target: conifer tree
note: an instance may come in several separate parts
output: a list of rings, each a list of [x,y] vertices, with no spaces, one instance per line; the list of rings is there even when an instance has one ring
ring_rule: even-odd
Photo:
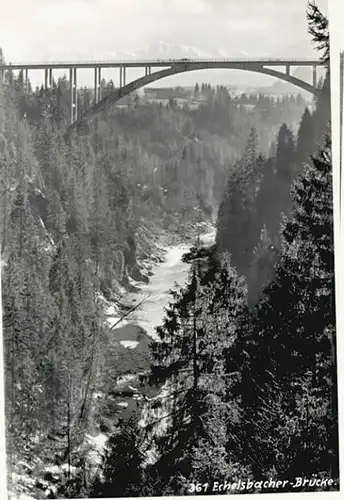
[[[314,139],[316,144],[322,144],[326,135],[328,124],[330,120],[331,103],[330,80],[330,42],[328,20],[321,12],[318,6],[313,1],[308,4],[307,16],[309,27],[309,33],[311,34],[313,41],[321,55],[321,59],[324,61],[326,69],[326,75],[316,100],[316,109],[313,116],[314,118]]]
[[[317,46],[317,50],[322,52],[321,57],[328,67],[329,63],[330,54],[329,47],[329,35],[328,20],[321,12],[319,8],[314,1],[308,3],[307,17],[308,23],[308,31],[313,39],[313,43]]]
[[[143,468],[144,456],[142,450],[143,442],[142,430],[138,426],[138,418],[135,414],[127,421],[121,420],[117,428],[108,441],[107,446],[107,450],[102,471],[102,480],[98,477],[94,482],[90,496],[94,498],[133,497],[139,496],[144,492],[143,475]]]
[[[216,244],[219,252],[230,252],[232,264],[237,268],[239,273],[246,274],[248,266],[250,261],[252,249],[256,240],[252,234],[253,229],[252,224],[253,208],[252,191],[253,193],[252,185],[254,185],[252,172],[241,163],[243,162],[237,162],[232,173],[229,178],[222,202],[221,203],[218,211]]]
[[[301,165],[305,162],[309,162],[311,154],[313,153],[316,146],[314,139],[314,120],[307,106],[305,110],[300,123],[297,139],[296,152],[297,161]]]
[[[227,359],[239,368],[242,378],[238,389],[243,396],[244,422],[240,432],[242,446],[249,445],[252,459],[258,466],[256,473],[267,470],[274,454],[280,457],[276,464],[280,474],[291,475],[302,470],[305,475],[324,473],[338,476],[337,395],[335,339],[332,178],[330,144],[329,139],[301,176],[294,183],[292,193],[294,204],[290,219],[285,221],[282,232],[281,256],[276,269],[276,278],[265,290],[263,300],[243,323],[243,329],[235,349]],[[252,441],[253,429],[257,429],[256,436]]]
[[[277,179],[282,183],[281,188],[285,188],[288,194],[289,193],[291,181],[293,177],[295,166],[295,147],[294,140],[292,132],[288,128],[285,123],[281,125],[278,133],[277,142],[276,163]]]
[[[42,397],[45,380],[45,349],[51,326],[54,311],[52,302],[48,292],[48,264],[43,245],[40,242],[40,229],[33,216],[29,201],[25,198],[22,187],[19,186],[11,214],[9,227],[11,236],[9,247],[9,257],[4,275],[4,289],[6,293],[4,297],[4,335],[7,365],[7,386],[8,408],[12,413],[10,419],[14,435],[30,436],[39,429],[46,432],[48,419],[38,418],[40,412],[44,412],[46,403]]]
[[[228,258],[224,258],[221,264],[213,262],[208,272],[200,276],[197,264],[193,265],[189,283],[186,289],[173,294],[174,302],[169,309],[163,326],[158,328],[160,340],[153,344],[153,360],[151,378],[155,383],[167,384],[172,397],[169,408],[170,421],[166,432],[157,442],[159,457],[156,467],[163,482],[176,493],[184,491],[185,483],[197,471],[204,478],[215,465],[200,461],[201,450],[209,443],[213,447],[214,457],[222,457],[221,473],[229,473],[226,461],[224,420],[231,411],[227,397],[227,388],[223,362],[223,350],[234,341],[236,319],[243,309],[246,298],[245,285],[230,266]],[[219,427],[214,430],[215,420]],[[213,433],[217,434],[216,440]]]
[[[257,131],[255,127],[251,127],[249,135],[246,144],[244,154],[244,162],[247,166],[251,166],[251,167],[255,173],[255,168],[258,155],[259,145],[259,143]]]
[[[253,251],[253,257],[251,262],[250,271],[248,279],[248,304],[251,306],[257,303],[261,295],[261,288],[274,278],[274,267],[276,256],[276,250],[273,245],[270,237],[265,225],[264,224],[261,234],[260,239]]]

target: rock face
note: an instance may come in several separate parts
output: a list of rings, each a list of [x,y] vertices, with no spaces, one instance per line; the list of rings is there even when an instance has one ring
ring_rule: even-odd
[[[149,276],[145,274],[144,273],[145,270],[144,267],[137,262],[133,267],[130,274],[133,280],[140,282],[141,281],[147,284],[149,281]]]

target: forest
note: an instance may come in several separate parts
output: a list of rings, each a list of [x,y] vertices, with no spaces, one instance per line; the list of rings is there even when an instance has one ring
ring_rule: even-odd
[[[127,107],[114,108],[91,124],[88,134],[68,133],[69,83],[65,77],[55,81],[48,94],[41,88],[25,87],[23,75],[7,71],[0,89],[0,212],[3,326],[6,408],[6,435],[9,489],[35,494],[35,498],[123,497],[198,494],[212,494],[211,481],[252,484],[250,492],[261,492],[263,481],[269,481],[263,492],[279,491],[275,481],[287,481],[283,491],[296,491],[289,481],[301,477],[297,491],[338,490],[338,438],[332,175],[330,109],[329,38],[327,20],[313,3],[308,6],[309,32],[328,70],[313,103],[300,96],[284,96],[277,99],[263,95],[232,96],[226,87],[198,83],[193,93],[205,96],[199,108],[179,107],[173,99],[166,105],[140,102],[139,95],[130,100]],[[169,240],[188,240],[194,245],[183,258],[190,263],[188,282],[170,292],[171,298],[164,320],[144,354],[137,352],[124,359],[111,347],[115,333],[105,322],[104,302],[118,303],[121,292],[133,289],[133,281],[149,281],[144,262],[157,251],[161,234]],[[140,365],[140,386],[153,389],[158,397],[141,399],[127,418],[106,415],[95,395]],[[85,437],[99,428],[108,435],[103,462],[95,467]],[[216,241],[212,247],[202,248],[195,227],[205,221],[216,225]],[[79,112],[87,110],[93,97],[88,88],[78,90]],[[102,82],[104,96],[113,89],[113,82]],[[142,411],[149,415],[142,426]]]

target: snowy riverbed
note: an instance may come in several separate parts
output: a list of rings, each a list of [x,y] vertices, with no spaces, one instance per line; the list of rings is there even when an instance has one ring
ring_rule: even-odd
[[[148,284],[132,282],[139,289],[139,293],[130,293],[126,295],[126,300],[133,308],[136,304],[140,304],[138,308],[125,318],[125,324],[121,323],[113,330],[113,334],[123,334],[123,330],[132,333],[134,327],[143,328],[147,335],[152,338],[157,338],[156,327],[162,324],[166,309],[171,299],[169,291],[176,288],[176,284],[183,287],[187,278],[190,264],[182,261],[182,256],[191,249],[192,242],[185,244],[179,244],[165,248],[164,261],[156,264],[152,267],[150,280]],[[169,411],[167,399],[169,388],[166,384],[155,396],[146,398],[146,402],[141,409],[140,426],[145,427],[154,421],[159,423],[154,429],[154,433],[159,434],[163,433],[168,421],[164,417]],[[206,247],[211,246],[215,240],[215,228],[207,231],[200,235],[201,244]],[[119,340],[123,347],[140,349],[140,343],[133,340]],[[167,404],[162,407],[154,407],[149,403],[162,397]],[[147,463],[154,460],[155,452],[154,448],[147,450]],[[95,438],[95,444],[99,438],[98,449],[101,453],[104,435],[100,435]],[[107,319],[113,324],[118,321],[119,316]],[[127,376],[120,379],[119,384],[126,382]],[[120,401],[119,405],[129,404],[124,401]]]
[[[114,333],[125,325],[137,325],[143,328],[150,337],[156,338],[155,328],[162,323],[165,313],[165,309],[168,305],[171,298],[168,290],[174,289],[176,284],[183,286],[186,280],[190,264],[181,261],[183,254],[187,252],[193,244],[188,243],[171,246],[165,249],[164,261],[156,264],[151,269],[152,275],[148,284],[138,282],[134,282],[135,286],[140,289],[138,293],[128,293],[125,300],[133,307],[143,301],[139,307],[118,324],[118,328],[113,329]],[[203,246],[209,246],[213,244],[215,239],[215,228],[199,236]],[[124,347],[135,348],[138,344],[137,342],[128,340],[122,340],[121,343]],[[109,314],[107,320],[111,326],[118,321],[118,315],[110,316]]]

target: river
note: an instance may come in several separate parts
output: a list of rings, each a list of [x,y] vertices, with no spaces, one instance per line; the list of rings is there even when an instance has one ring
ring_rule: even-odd
[[[111,331],[112,338],[121,344],[123,349],[129,354],[132,348],[139,353],[149,349],[149,338],[157,338],[156,327],[162,324],[165,313],[165,309],[168,305],[171,298],[169,291],[175,288],[176,284],[183,286],[187,278],[190,264],[182,261],[182,257],[193,245],[189,244],[179,244],[164,248],[164,260],[152,266],[150,279],[148,283],[132,282],[139,291],[134,293],[128,293],[125,297],[126,306],[133,307],[138,306],[136,310],[132,312]],[[131,389],[138,372],[137,366],[133,366],[134,370],[118,378],[116,389],[118,390],[117,407],[122,407],[120,413],[123,418],[127,418],[136,407],[135,397],[122,395],[121,391]],[[106,434],[101,433],[96,436],[89,436],[89,442],[101,453],[107,438]],[[201,244],[206,247],[211,246],[215,240],[215,228],[209,228],[200,237]],[[107,320],[110,326],[118,323],[119,315],[112,305],[108,309]],[[146,422],[152,410],[147,406],[143,411],[141,422]],[[161,417],[161,410],[155,410],[151,416],[155,418]],[[156,398],[156,392],[151,397]]]
[[[140,304],[138,308],[127,316],[112,332],[122,334],[124,329],[129,337],[131,332],[131,327],[142,327],[149,337],[156,338],[155,328],[163,322],[165,310],[171,298],[169,292],[176,284],[181,286],[185,283],[190,265],[182,261],[182,257],[190,248],[190,243],[188,244],[180,244],[165,248],[164,261],[153,265],[151,270],[152,274],[148,283],[132,282],[140,291],[133,293],[128,293],[126,297],[126,303],[134,308],[136,304]],[[215,240],[215,229],[213,228],[200,235],[201,244],[206,247],[212,245]],[[120,341],[124,347],[133,348],[137,347],[138,341],[130,339]],[[113,316],[108,316],[108,322],[111,325],[118,321],[118,314]]]

